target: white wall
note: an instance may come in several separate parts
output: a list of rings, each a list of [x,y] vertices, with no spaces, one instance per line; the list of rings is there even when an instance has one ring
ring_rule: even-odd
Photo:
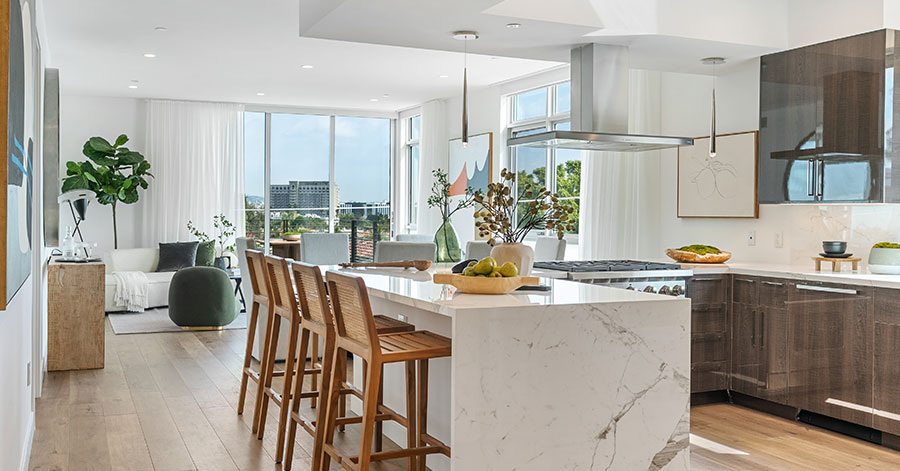
[[[680,219],[676,217],[677,154],[675,150],[667,150],[662,153],[660,171],[661,175],[660,198],[661,218],[657,232],[660,236],[660,247],[654,258],[665,258],[664,249],[694,243],[710,244],[734,253],[734,262],[757,262],[791,264],[812,267],[810,257],[821,251],[821,240],[848,240],[850,252],[866,257],[871,246],[878,241],[900,241],[900,205],[761,205],[759,219]],[[662,82],[662,133],[669,135],[704,136],[709,134],[709,96],[712,77],[664,72]],[[718,78],[717,97],[718,133],[758,130],[759,73],[757,60]],[[755,247],[746,245],[749,231],[756,231],[757,241]],[[776,248],[774,244],[776,232],[783,232],[783,248]]]
[[[33,301],[32,294],[34,274],[24,283],[5,311],[0,311],[0,379],[0,419],[0,470],[19,470],[24,456],[29,450],[33,427],[32,388],[27,376],[27,365],[32,359],[32,343]]]
[[[112,141],[120,134],[127,134],[131,140],[126,145],[132,149],[143,152],[145,148],[146,122],[146,105],[144,100],[125,98],[62,95],[60,101],[60,176],[65,176],[65,165],[67,161],[80,161],[88,159],[82,153],[83,144],[91,137],[100,136]],[[89,204],[86,219],[80,226],[86,242],[97,242],[96,254],[101,255],[113,248],[112,216],[111,206],[99,204],[94,201]],[[132,248],[137,246],[138,236],[142,219],[141,215],[142,199],[133,205],[119,204],[117,210],[119,248]],[[66,228],[75,225],[67,205],[60,208],[60,241],[64,237]]]

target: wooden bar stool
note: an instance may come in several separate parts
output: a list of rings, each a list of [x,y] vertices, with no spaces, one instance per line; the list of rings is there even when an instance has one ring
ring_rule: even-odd
[[[264,273],[264,253],[254,250],[246,250],[247,266],[245,270],[250,279],[253,295],[251,301],[250,316],[248,320],[247,340],[237,409],[238,415],[243,413],[247,393],[248,379],[258,384],[252,426],[253,433],[257,430],[262,394],[262,389],[260,379],[260,372],[252,369],[252,351],[255,340],[260,310],[264,309],[267,320],[266,334],[263,339],[268,339],[272,323],[273,312],[270,306],[267,280]],[[267,344],[264,340],[261,350],[260,363],[264,365],[267,352]],[[275,375],[282,375],[284,371],[276,371]]]
[[[316,363],[316,358],[312,357],[312,369],[320,372],[323,378],[322,386],[318,391],[313,383],[310,390],[304,392],[303,374],[307,371],[299,368],[292,392],[287,441],[284,459],[284,470],[290,471],[297,428],[298,424],[314,437],[313,464],[312,469],[317,469],[321,459],[323,433],[317,433],[317,424],[325,423],[326,406],[317,407],[316,420],[312,421],[305,419],[300,413],[301,400],[305,398],[320,398],[320,405],[325,403],[329,390],[329,380],[334,363],[335,328],[331,309],[321,270],[317,266],[299,262],[290,265],[302,315],[299,358],[303,358],[307,350],[310,336],[320,335],[324,340],[323,363]],[[415,330],[413,325],[382,315],[374,316],[376,331],[379,335],[400,332],[410,332]],[[339,404],[337,421],[341,425],[361,422],[361,417],[345,418],[344,402],[343,397]],[[348,385],[342,385],[339,394],[345,396],[351,394],[363,399],[362,392]],[[380,434],[381,430],[376,430],[376,435]],[[375,448],[380,451],[380,445]]]
[[[332,458],[349,471],[369,471],[370,462],[407,457],[409,470],[425,471],[425,457],[429,454],[440,453],[450,457],[450,448],[427,433],[427,363],[429,359],[451,356],[451,339],[426,331],[422,331],[377,335],[374,318],[364,282],[360,277],[329,271],[326,276],[334,313],[336,332],[333,366],[330,381],[325,424],[321,428],[324,433],[321,464],[317,471],[328,470]],[[348,352],[365,359],[367,380],[364,386],[362,425],[359,455],[343,455],[334,445],[334,433],[338,422],[337,411],[341,388],[344,383],[346,357]],[[383,365],[403,361],[406,365],[407,416],[403,417],[378,402]],[[371,453],[375,424],[383,416],[407,427],[407,449]],[[416,365],[418,361],[420,377],[416,378]]]

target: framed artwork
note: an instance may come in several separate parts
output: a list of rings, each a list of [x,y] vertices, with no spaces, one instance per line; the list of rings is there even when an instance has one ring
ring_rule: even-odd
[[[0,20],[9,34],[0,45],[0,85],[7,93],[0,94],[0,117],[6,122],[5,147],[7,151],[7,165],[0,170],[0,184],[6,187],[7,192],[0,192],[0,205],[6,209],[0,223],[0,254],[6,268],[0,275],[0,289],[4,294],[0,308],[4,310],[31,274],[33,234],[32,225],[33,195],[32,191],[35,147],[35,129],[39,98],[36,98],[36,67],[39,62],[39,51],[33,21],[33,2],[12,0],[0,6]]]
[[[695,138],[693,146],[682,146],[678,148],[677,176],[677,217],[682,218],[758,218],[758,130],[736,133],[717,135],[717,152],[714,157],[709,155],[709,137]]]
[[[474,191],[482,190],[483,194],[487,192],[487,185],[491,182],[492,168],[492,143],[493,133],[490,132],[469,136],[468,146],[463,147],[461,138],[451,139],[449,144],[448,178],[451,183],[450,196],[464,195],[468,186]]]

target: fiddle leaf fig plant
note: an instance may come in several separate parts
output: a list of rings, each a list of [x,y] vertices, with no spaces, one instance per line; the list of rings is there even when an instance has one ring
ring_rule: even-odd
[[[94,192],[97,200],[100,204],[112,206],[114,245],[117,249],[117,229],[116,216],[118,203],[132,204],[138,201],[140,189],[147,190],[149,178],[155,177],[150,172],[150,165],[141,153],[125,147],[129,137],[121,133],[113,144],[101,137],[92,137],[84,144],[82,152],[89,160],[78,162],[70,161],[66,163],[66,176],[62,180],[62,193],[82,188]]]

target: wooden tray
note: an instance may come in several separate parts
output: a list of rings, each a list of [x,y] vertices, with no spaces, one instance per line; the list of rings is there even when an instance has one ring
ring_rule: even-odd
[[[506,294],[511,292],[522,286],[539,284],[539,278],[532,276],[500,277],[495,278],[485,277],[475,277],[465,276],[458,274],[439,273],[433,275],[433,282],[439,284],[448,284],[454,286],[461,292],[475,294]]]

